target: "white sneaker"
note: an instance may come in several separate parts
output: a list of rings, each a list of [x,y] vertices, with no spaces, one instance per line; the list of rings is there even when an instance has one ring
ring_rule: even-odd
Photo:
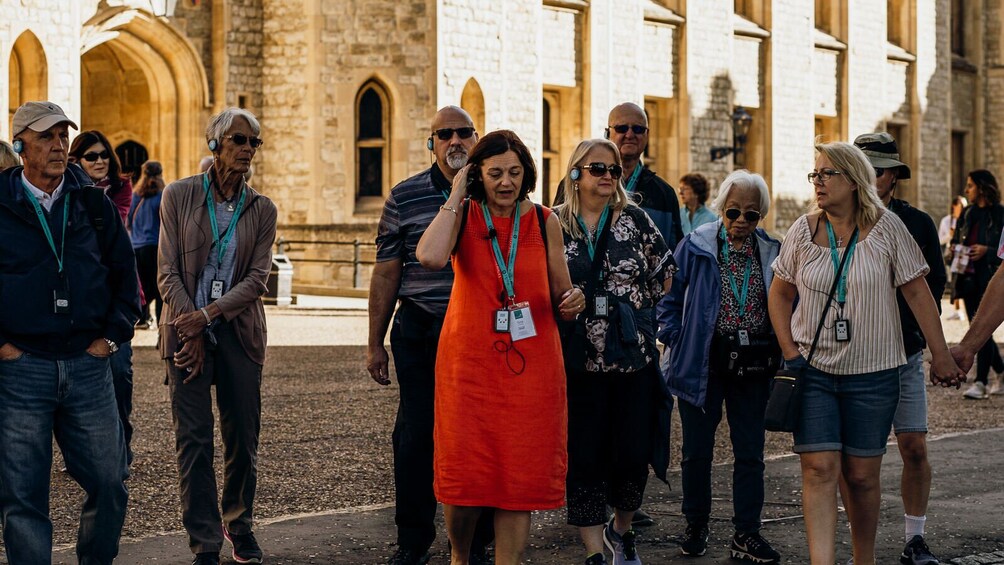
[[[993,380],[989,388],[988,395],[1004,395],[1004,373],[999,373]]]
[[[987,398],[987,390],[986,385],[976,380],[966,391],[963,396],[967,399],[974,399],[978,400]]]
[[[958,310],[954,311],[950,314],[946,316],[946,320],[950,321],[955,320],[961,320],[962,318]]]

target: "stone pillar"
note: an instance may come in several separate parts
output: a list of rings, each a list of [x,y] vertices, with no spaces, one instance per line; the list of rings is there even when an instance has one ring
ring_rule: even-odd
[[[642,57],[650,56],[639,49],[644,31],[644,21],[643,2],[636,0],[631,1],[615,0],[593,0],[590,5],[588,18],[586,57],[584,67],[585,96],[588,113],[584,131],[590,137],[602,137],[610,110],[622,102],[633,102],[644,108],[644,87],[640,82],[643,75]]]
[[[886,122],[886,84],[881,78],[887,75],[887,28],[885,2],[876,10],[876,0],[847,0],[847,75],[848,135],[851,141],[859,134],[874,131]]]
[[[910,163],[916,196],[912,204],[925,210],[937,220],[947,211],[953,188],[951,184],[951,153],[952,141],[951,130],[947,125],[951,123],[951,95],[950,0],[917,3],[917,46],[915,108],[914,114],[918,131],[917,140],[916,163]]]

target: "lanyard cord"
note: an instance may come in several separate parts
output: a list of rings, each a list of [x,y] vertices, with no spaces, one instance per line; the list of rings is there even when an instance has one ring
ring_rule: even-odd
[[[229,223],[228,227],[221,240],[215,209],[215,204],[210,187],[209,172],[204,173],[204,189],[206,193],[207,205],[211,228],[216,246],[218,259],[217,268],[221,266],[227,249],[236,230],[236,226],[246,198],[247,190],[242,187],[241,196]]]
[[[46,218],[42,208],[36,197],[24,183],[22,178],[22,187],[27,197],[31,203],[36,213],[48,243],[57,261],[58,268],[58,272],[61,276],[64,270],[63,263],[64,252],[65,250],[66,228],[68,220],[68,216],[70,195],[68,193],[63,195],[64,204],[63,207],[62,230],[62,238],[60,244],[60,249],[58,253]]]
[[[847,268],[840,273],[840,277],[837,282],[835,298],[841,309],[846,302],[847,284],[847,278],[851,260],[855,250],[859,231],[856,227],[845,250],[845,255],[847,255]],[[831,224],[828,219],[826,224],[831,258],[835,274],[839,268],[840,260],[835,235]]]
[[[512,224],[512,234],[509,252],[508,263],[505,262],[500,248],[496,231],[486,204],[482,201],[481,206],[486,225],[490,235],[490,241],[496,264],[498,268],[510,303],[515,303],[514,280],[514,272],[518,241],[520,221],[520,207],[518,201],[513,213],[514,217]]]
[[[640,176],[640,173],[643,167],[640,160],[631,176],[626,184],[626,192],[631,193],[635,191],[638,180]]]
[[[577,221],[586,236],[587,251],[591,261],[595,259],[596,248],[600,234],[602,234],[610,212],[610,205],[604,207],[598,221],[595,234],[591,235],[582,218],[581,214],[576,217]]]
[[[725,264],[724,266],[729,280],[732,292],[739,304],[739,311],[738,316],[741,320],[746,311],[746,305],[748,297],[749,285],[751,279],[752,263],[753,263],[751,254],[747,254],[742,289],[740,294],[735,276],[729,265],[730,243],[724,224],[721,227],[720,236],[723,241],[723,256]]]

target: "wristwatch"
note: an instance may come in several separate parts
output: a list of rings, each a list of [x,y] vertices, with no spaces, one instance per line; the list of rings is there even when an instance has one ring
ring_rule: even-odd
[[[113,354],[117,352],[119,348],[117,344],[113,341],[111,339],[105,338],[104,339],[104,340],[107,344],[109,348],[111,354]]]

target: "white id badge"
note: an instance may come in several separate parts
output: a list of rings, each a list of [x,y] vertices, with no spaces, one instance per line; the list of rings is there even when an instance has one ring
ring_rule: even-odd
[[[609,304],[608,297],[604,294],[597,294],[594,298],[594,316],[598,318],[606,318],[609,314]]]
[[[216,300],[222,297],[224,285],[222,280],[215,279],[211,281],[210,299]]]
[[[839,319],[835,321],[835,337],[837,342],[846,342],[850,340],[850,325],[848,320],[844,319]]]
[[[512,340],[516,341],[536,336],[536,332],[528,302],[521,302],[510,307],[510,317],[509,332]]]
[[[508,333],[510,325],[509,320],[510,314],[508,310],[504,309],[494,311],[494,331],[497,333]]]

